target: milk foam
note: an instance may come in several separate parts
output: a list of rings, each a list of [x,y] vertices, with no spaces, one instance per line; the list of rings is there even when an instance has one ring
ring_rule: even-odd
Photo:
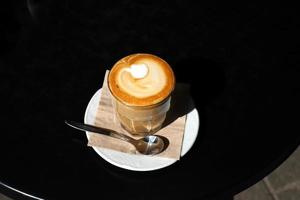
[[[148,71],[148,66],[145,64],[132,64],[129,69],[128,67],[126,70],[131,73],[132,77],[138,79],[144,78],[148,73],[149,69]]]

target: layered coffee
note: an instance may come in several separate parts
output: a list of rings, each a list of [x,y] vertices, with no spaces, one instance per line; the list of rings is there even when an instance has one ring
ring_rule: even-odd
[[[123,127],[132,133],[151,133],[159,129],[165,119],[166,113],[170,106],[170,95],[174,88],[175,82],[174,74],[168,63],[162,59],[154,55],[148,54],[134,54],[123,58],[116,63],[111,70],[108,79],[108,85],[111,93],[114,98],[114,108]]]

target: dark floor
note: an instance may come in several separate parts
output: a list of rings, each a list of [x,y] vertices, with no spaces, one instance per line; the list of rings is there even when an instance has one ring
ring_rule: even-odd
[[[268,176],[261,181],[250,188],[244,191],[237,195],[234,199],[237,200],[300,200],[300,146],[289,158],[288,160],[284,162],[281,166]],[[1,194],[0,195],[0,200],[9,200],[11,199]]]
[[[0,194],[0,200],[10,200],[12,199],[5,196],[2,194]]]
[[[278,168],[272,173],[257,184],[242,192],[235,197],[235,200],[300,200],[300,146],[292,155],[291,155],[287,161],[286,161]]]

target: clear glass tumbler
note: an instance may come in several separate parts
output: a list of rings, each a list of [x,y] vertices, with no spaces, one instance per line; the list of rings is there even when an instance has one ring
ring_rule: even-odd
[[[113,104],[115,113],[123,128],[125,128],[129,132],[134,135],[145,135],[154,133],[160,129],[162,125],[165,120],[167,111],[169,110],[170,106],[171,97],[169,96],[163,101],[157,104],[148,106],[129,106],[125,104],[116,98],[113,97]]]

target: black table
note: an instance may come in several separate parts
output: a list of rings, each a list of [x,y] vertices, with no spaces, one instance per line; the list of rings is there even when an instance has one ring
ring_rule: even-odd
[[[31,7],[32,18],[25,4],[18,1],[6,7],[13,10],[1,16],[2,23],[1,50],[0,84],[1,98],[0,173],[1,192],[17,199],[25,198],[20,192],[41,198],[52,199],[178,199],[205,199],[231,196],[254,184],[280,165],[299,145],[300,138],[298,125],[299,121],[299,26],[296,6],[278,5],[274,3],[265,5],[250,3],[246,5],[232,5],[193,3],[184,0],[154,2],[150,1],[122,1],[117,5],[108,1],[72,1],[68,0],[46,1],[32,1],[35,5]],[[64,119],[82,120],[87,103],[91,97],[101,86],[105,70],[122,57],[135,52],[144,52],[156,54],[169,62],[174,69],[178,82],[191,83],[191,92],[201,118],[199,135],[192,149],[179,161],[164,169],[148,172],[134,172],[118,168],[106,162],[90,148],[86,146],[86,138],[64,124]]]

